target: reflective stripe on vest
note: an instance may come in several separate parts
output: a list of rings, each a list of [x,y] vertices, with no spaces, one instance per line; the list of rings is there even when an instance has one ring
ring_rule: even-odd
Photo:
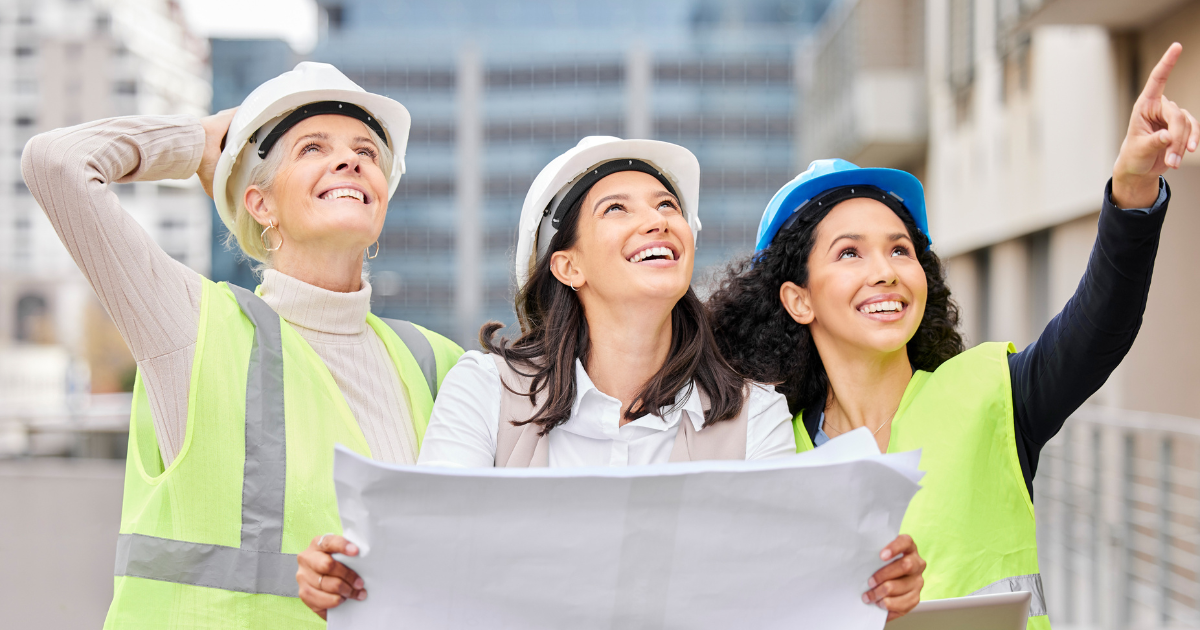
[[[245,459],[243,483],[241,544],[239,548],[172,540],[139,534],[119,535],[115,575],[145,578],[250,593],[298,597],[298,586],[295,580],[296,555],[281,553],[286,475],[286,459],[282,341],[279,316],[257,295],[241,287],[229,285],[243,312],[256,328],[250,357],[246,390],[245,434]]]
[[[1020,592],[1030,592],[1032,595],[1029,606],[1029,617],[1048,615],[1043,592],[1041,573],[1011,577],[1002,579],[971,593],[970,596]]]
[[[419,366],[425,378],[432,398],[436,399],[438,384],[438,372],[435,353],[432,344],[413,324],[407,321],[393,319],[379,318],[393,330],[412,354]]]

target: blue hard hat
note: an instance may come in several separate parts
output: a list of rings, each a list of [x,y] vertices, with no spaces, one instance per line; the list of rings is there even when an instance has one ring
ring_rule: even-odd
[[[812,162],[806,170],[784,186],[773,196],[764,213],[758,230],[755,252],[760,252],[770,244],[783,225],[794,213],[807,211],[806,204],[822,193],[833,189],[858,185],[874,186],[895,198],[909,213],[920,231],[932,242],[929,232],[922,184],[916,177],[902,170],[882,168],[861,168],[843,159],[823,159]]]

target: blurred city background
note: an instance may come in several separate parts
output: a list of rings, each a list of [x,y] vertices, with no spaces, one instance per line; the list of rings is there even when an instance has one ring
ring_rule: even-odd
[[[333,63],[366,89],[404,102],[414,117],[406,164],[371,271],[375,313],[415,321],[475,348],[478,326],[488,319],[513,322],[511,264],[521,201],[539,169],[585,134],[661,139],[684,144],[700,158],[704,229],[699,238],[697,287],[723,262],[749,252],[762,209],[774,191],[817,157],[842,157],[863,165],[908,169],[925,182],[935,249],[947,263],[969,341],[1010,340],[1023,348],[1074,292],[1092,246],[1102,194],[1136,98],[1150,69],[1173,40],[1186,49],[1166,93],[1184,107],[1200,113],[1200,0],[613,0],[608,2],[477,0],[269,0],[0,0],[0,559],[0,627],[98,628],[110,597],[134,360],[22,181],[19,161],[24,142],[40,131],[110,116],[141,114],[204,114],[237,105],[256,85],[306,59]],[[1200,261],[1200,158],[1188,156],[1182,169],[1167,174],[1174,194],[1141,334],[1117,373],[1042,454],[1035,486],[1045,587],[1055,628],[1200,628],[1200,294],[1194,281]],[[195,180],[114,185],[125,207],[171,256],[216,280],[255,287],[252,270],[224,246],[225,229]]]

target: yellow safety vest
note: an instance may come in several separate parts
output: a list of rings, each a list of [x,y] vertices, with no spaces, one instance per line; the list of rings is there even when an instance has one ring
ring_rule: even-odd
[[[892,423],[888,453],[922,449],[921,467],[926,473],[901,525],[901,532],[911,535],[927,564],[922,600],[1022,591],[1031,591],[1029,630],[1050,630],[1038,561],[1034,507],[1025,484],[1016,449],[1010,375],[1006,356],[1016,349],[1009,343],[984,343],[953,358],[932,372],[916,371],[906,389]],[[793,420],[798,453],[814,448],[800,413]]]
[[[317,535],[341,532],[332,477],[334,445],[339,443],[369,457],[369,449],[356,421],[326,366],[303,338],[256,295],[243,288],[204,280],[196,347],[189,392],[186,438],[178,457],[164,471],[140,374],[135,384],[113,597],[104,628],[189,629],[323,628],[325,624],[298,599],[296,555]],[[453,342],[412,324],[368,315],[367,322],[383,341],[405,388],[418,440],[423,439],[439,383],[463,351]]]

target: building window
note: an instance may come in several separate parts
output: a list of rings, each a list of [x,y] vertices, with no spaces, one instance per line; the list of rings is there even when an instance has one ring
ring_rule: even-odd
[[[1030,289],[1029,313],[1030,323],[1030,330],[1036,337],[1049,321],[1051,314],[1050,296],[1051,262],[1051,230],[1046,229],[1027,236],[1028,276],[1028,285]]]
[[[973,84],[975,70],[974,65],[975,50],[974,31],[974,0],[949,0],[949,23],[947,68],[949,85],[957,91],[965,90]]]
[[[114,82],[114,93],[120,95],[136,95],[138,90],[137,87],[137,82],[133,80],[122,80]]]
[[[33,117],[26,115],[18,116],[15,120],[15,124],[20,127],[30,127],[34,125],[36,121]]]
[[[20,57],[32,57],[35,53],[35,49],[31,46],[17,46],[14,52],[15,56]]]
[[[342,27],[344,19],[344,8],[339,4],[327,4],[322,7],[325,19],[325,25],[330,31],[334,31],[338,30]]]
[[[976,317],[976,325],[975,329],[980,338],[972,341],[972,343],[980,343],[990,339],[991,275],[991,248],[984,248],[974,252],[977,294],[975,307]]]
[[[18,300],[16,310],[16,340],[28,343],[46,343],[51,341],[47,303],[43,297],[38,295],[25,295]]]

